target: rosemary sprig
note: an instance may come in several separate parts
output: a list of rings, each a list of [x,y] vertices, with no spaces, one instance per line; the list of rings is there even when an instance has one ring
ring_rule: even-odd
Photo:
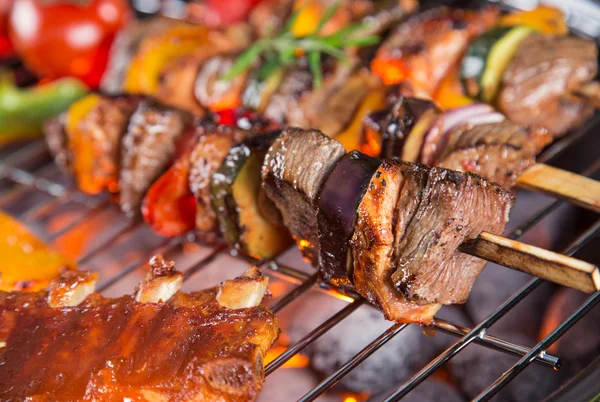
[[[266,78],[277,68],[295,64],[299,57],[306,56],[313,78],[313,86],[318,89],[322,84],[321,58],[323,54],[331,56],[343,62],[347,62],[346,48],[351,46],[362,47],[376,44],[380,41],[380,37],[376,35],[360,35],[366,27],[363,23],[351,24],[329,35],[321,36],[321,31],[326,24],[340,7],[339,1],[326,10],[317,25],[313,33],[304,37],[295,37],[291,30],[303,9],[298,9],[292,13],[284,25],[283,29],[277,36],[264,38],[256,42],[238,57],[228,72],[223,76],[223,80],[230,80],[248,70],[260,59],[264,60],[262,65],[257,72],[258,78]]]

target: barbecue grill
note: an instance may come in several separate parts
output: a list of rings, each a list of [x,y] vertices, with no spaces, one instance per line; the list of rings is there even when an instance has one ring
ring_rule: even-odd
[[[256,265],[281,282],[284,290],[270,299],[269,308],[276,314],[313,288],[347,301],[347,305],[267,364],[265,372],[267,377],[367,302],[358,295],[321,282],[312,268],[301,266],[286,252],[271,260],[255,260],[210,239],[199,238],[191,235],[169,239],[158,238],[140,222],[129,220],[120,214],[107,196],[89,197],[82,195],[60,172],[51,159],[42,140],[26,144],[13,145],[0,149],[0,207],[9,211],[38,231],[44,239],[57,245],[76,257],[79,266],[96,270],[100,272],[99,292],[111,295],[133,290],[132,286],[144,272],[145,265],[152,254],[161,253],[178,262],[178,268],[183,271],[187,285],[212,263],[225,266],[230,258],[234,258],[246,266]],[[436,330],[455,336],[457,341],[384,399],[392,402],[402,398],[470,344],[475,343],[518,357],[518,362],[480,393],[476,400],[487,401],[530,365],[537,364],[558,370],[562,364],[560,358],[545,351],[600,301],[600,292],[595,293],[569,317],[534,346],[523,346],[488,334],[487,330],[544,282],[538,278],[532,280],[495,309],[493,313],[471,329],[437,317],[434,326]],[[559,166],[565,159],[576,165],[568,167],[584,176],[592,177],[600,171],[600,156],[572,158],[580,149],[599,149],[600,139],[593,137],[600,128],[600,114],[597,114],[586,126],[550,146],[537,161]],[[330,389],[362,362],[396,336],[400,336],[407,325],[390,323],[389,328],[315,387],[307,390],[301,401],[312,401]],[[579,375],[564,389],[554,395],[552,400],[570,400],[593,397],[600,386],[593,378],[598,376],[599,365],[597,361]],[[568,21],[579,34],[597,37],[600,33],[600,22],[586,13],[583,1],[569,4]],[[518,240],[541,220],[552,215],[565,201],[554,199],[510,232],[507,237]],[[579,233],[561,253],[571,256],[582,248],[600,232],[600,219]],[[534,6],[536,1],[522,2],[504,1],[502,6],[521,5]],[[111,261],[110,256],[120,250],[127,250],[118,261]],[[600,6],[595,9],[600,15]]]

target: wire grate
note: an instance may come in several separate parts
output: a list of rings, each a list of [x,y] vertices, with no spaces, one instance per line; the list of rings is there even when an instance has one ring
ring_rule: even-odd
[[[534,347],[527,347],[490,335],[486,333],[496,322],[544,282],[540,279],[533,279],[498,307],[486,318],[472,328],[461,326],[447,320],[436,318],[435,329],[459,338],[457,342],[435,358],[384,400],[397,401],[406,395],[456,355],[473,343],[519,357],[518,361],[475,399],[479,401],[487,401],[532,363],[558,369],[561,363],[558,357],[548,354],[546,350],[588,312],[600,302],[600,292],[593,295],[575,312],[558,326]],[[19,214],[19,218],[30,223],[66,203],[72,203],[83,206],[86,212],[46,237],[47,241],[52,242],[73,233],[83,222],[115,209],[107,198],[82,196],[70,183],[63,183],[48,177],[56,170],[48,155],[43,141],[35,141],[3,155],[0,148],[0,207],[12,202],[24,193],[33,189],[48,196],[27,207]],[[309,274],[287,264],[279,257],[266,261],[259,261],[229,249],[224,244],[217,244],[194,238],[192,242],[207,248],[208,252],[184,272],[184,281],[188,283],[192,276],[223,256],[232,256],[249,264],[257,265],[274,277],[280,278],[293,287],[270,307],[273,312],[278,313],[310,290],[315,288],[348,300],[349,304],[311,331],[297,343],[289,347],[266,366],[265,375],[271,374],[321,336],[348,317],[367,302],[354,292],[345,292],[320,281],[317,274]],[[341,379],[405,329],[407,325],[391,324],[391,326],[312,389],[307,390],[301,401],[312,401],[336,385]],[[146,253],[135,257],[117,272],[102,278],[97,290],[103,292],[121,283],[129,276],[143,268],[150,256],[156,253],[175,252],[191,238],[179,237],[160,241]],[[122,227],[78,256],[77,260],[80,265],[92,262],[143,225],[135,221],[125,221]],[[539,157],[538,161],[545,163],[551,162],[577,143],[589,136],[600,123],[600,113],[580,130],[556,142]],[[519,239],[538,223],[556,211],[566,201],[554,200],[509,233],[507,237]],[[571,256],[600,232],[600,219],[576,238],[563,252]],[[580,174],[591,177],[600,170],[600,157],[586,167]]]

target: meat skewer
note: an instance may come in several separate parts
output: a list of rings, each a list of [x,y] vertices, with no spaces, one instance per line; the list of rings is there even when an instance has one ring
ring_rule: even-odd
[[[600,212],[600,182],[566,171],[535,162],[535,157],[551,140],[551,135],[544,128],[523,126],[507,120],[488,105],[476,104],[442,112],[430,101],[402,96],[391,109],[376,112],[365,120],[365,130],[369,137],[382,138],[382,154],[387,157],[399,157],[404,160],[419,162],[429,165],[476,173],[509,189],[514,186],[537,191],[570,201],[585,208]]]
[[[378,159],[360,157],[361,163],[336,164],[346,152],[340,143],[321,134],[298,134],[301,140],[293,154],[279,155],[277,151],[282,137],[290,136],[290,129],[284,135],[265,133],[270,124],[254,116],[240,116],[248,130],[223,126],[204,120],[184,130],[188,133],[181,136],[183,143],[189,142],[188,149],[167,172],[153,184],[153,179],[138,180],[136,187],[149,189],[144,202],[144,216],[153,227],[170,236],[196,228],[205,233],[221,233],[228,243],[258,258],[269,258],[284,250],[291,243],[282,223],[289,228],[308,259],[315,265],[323,261],[330,261],[329,266],[345,260],[348,248],[341,247],[331,255],[320,255],[312,246],[320,242],[339,243],[339,230],[351,233],[353,220],[342,224],[331,219],[332,214],[322,212],[341,208],[355,212],[363,194],[349,187],[341,197],[335,194],[339,186],[325,186],[326,178],[334,183],[348,182],[350,186],[361,180],[360,188],[367,186],[373,169],[381,163]],[[507,244],[504,239],[493,237],[480,237],[475,246],[468,248],[470,253],[486,251],[494,247],[499,250],[499,255],[485,254],[486,259],[502,262],[500,254],[514,253],[503,262],[512,267],[530,272],[531,258],[547,262],[549,255],[520,243]],[[554,273],[539,273],[543,277],[588,291],[595,288],[595,266],[580,265],[575,260],[554,259],[550,265],[555,267]],[[277,211],[260,189],[260,166],[264,157],[267,165],[273,158],[277,154],[276,160],[284,161],[289,170],[296,165],[296,170],[287,171],[278,193],[266,191],[282,213],[283,223],[278,215]],[[410,114],[412,110],[408,106],[416,103],[427,106],[425,101],[406,98],[394,110],[418,126],[420,119]],[[145,155],[146,149],[129,145],[124,141],[124,150],[137,161]],[[327,197],[326,188],[334,188],[334,200],[317,207],[310,202],[320,195]],[[409,133],[399,156],[411,163],[405,152],[411,138],[416,134],[407,126],[400,126]],[[513,124],[510,138],[519,138],[530,134]],[[301,158],[307,155],[319,162],[297,165],[294,158]],[[321,226],[340,229],[330,230],[331,236],[318,236]],[[395,147],[397,138],[385,138],[385,150]],[[333,276],[326,278],[350,286],[344,275],[339,276],[339,281]],[[303,185],[307,189],[303,197],[292,197]],[[164,229],[172,221],[185,223],[174,227],[174,231]],[[153,132],[152,121],[145,121],[144,132]],[[186,211],[189,203],[193,203],[196,198],[196,213]],[[268,190],[271,175],[262,178]],[[543,132],[533,136],[534,141],[540,136],[543,144],[545,136]],[[338,166],[351,166],[355,171],[346,171]],[[567,278],[563,272],[573,272],[574,279]],[[508,165],[500,161],[491,161],[499,167]],[[529,149],[529,158],[533,159],[536,150]],[[509,153],[518,148],[514,139]],[[500,178],[511,178],[501,171]],[[500,216],[505,213],[497,212],[489,216]],[[465,170],[459,166],[451,166],[456,170]],[[354,202],[352,208],[342,204]],[[524,255],[518,258],[517,248]],[[431,105],[426,111],[436,111]],[[518,173],[518,168],[507,166]],[[121,184],[128,185],[126,181],[118,180]],[[147,108],[145,100],[140,105]],[[172,150],[170,160],[176,151]],[[88,175],[94,176],[93,169]],[[441,163],[441,167],[451,167]],[[175,147],[186,148],[180,144]]]
[[[128,295],[115,299],[107,299],[94,292],[97,273],[73,271],[52,283],[46,290],[33,293],[16,292],[12,293],[0,292],[0,396],[2,400],[48,399],[58,401],[95,400],[99,397],[108,400],[188,400],[254,401],[261,389],[264,377],[263,359],[279,334],[278,320],[261,302],[269,281],[254,267],[242,277],[226,281],[217,288],[187,294],[180,291],[183,275],[174,270],[174,265],[155,255],[151,261],[151,270],[134,295]]]

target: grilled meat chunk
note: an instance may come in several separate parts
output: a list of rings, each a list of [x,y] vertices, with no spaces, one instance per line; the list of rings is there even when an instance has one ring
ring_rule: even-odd
[[[338,161],[345,153],[343,146],[338,142],[329,138],[319,131],[313,130],[303,130],[296,128],[288,128],[274,141],[265,158],[262,171],[263,187],[269,197],[281,212],[285,224],[290,230],[304,255],[316,266],[319,253],[317,215],[318,211],[317,200],[322,184]]]
[[[399,202],[409,205],[419,203],[413,197],[418,194],[411,193],[414,186],[410,186],[405,190],[403,169],[407,165],[391,160],[385,160],[372,177],[358,208],[354,234],[351,241],[352,255],[354,262],[353,283],[358,292],[381,310],[387,319],[399,322],[415,322],[423,324],[430,323],[441,304],[420,305],[410,301],[395,287],[391,280],[395,267],[393,258],[392,260],[397,227],[403,230],[407,223],[402,220],[403,214],[397,215]],[[414,181],[419,171],[407,175],[407,179]],[[400,200],[401,194],[405,199]]]
[[[485,261],[459,252],[458,247],[466,240],[475,238],[483,231],[500,235],[504,230],[513,201],[512,195],[501,187],[472,174],[466,174],[439,168],[428,168],[422,165],[406,164],[402,168],[404,180],[396,213],[397,221],[393,257],[394,270],[391,279],[398,290],[410,300],[418,304],[447,304],[464,303],[476,278],[484,267]]]
[[[277,337],[279,331],[277,320],[260,302],[267,286],[257,269],[251,270],[243,277],[225,283],[218,288],[187,294],[177,291],[181,274],[176,273],[171,265],[159,257],[153,259],[151,273],[135,295],[108,300],[96,293],[91,294],[78,305],[70,307],[51,306],[47,300],[47,292],[30,293],[0,293],[0,342],[5,343],[0,359],[0,399],[5,401],[38,400],[67,401],[117,400],[184,401],[212,400],[227,401],[254,401],[262,388],[264,356]]]
[[[535,157],[552,139],[547,130],[542,128],[529,128],[506,120],[502,122],[460,127],[449,134],[448,143],[439,160],[437,166],[458,171],[475,173],[508,189],[514,186],[519,175],[535,164]]]
[[[596,76],[598,52],[596,44],[592,41],[570,36],[554,37],[537,34],[532,34],[524,40],[503,75],[498,101],[499,109],[511,120],[517,123],[543,126],[556,136],[560,136],[588,119],[594,111],[594,106],[583,99],[569,94]]]
[[[123,95],[112,97],[97,95],[92,95],[88,99],[95,103],[84,115],[72,122],[70,117],[66,128],[73,157],[73,170],[79,189],[87,194],[96,194],[106,189],[117,192],[120,160],[121,142],[132,114],[141,100],[139,96],[131,96]]]
[[[154,101],[144,100],[139,105],[132,116],[126,133],[122,140],[121,169],[119,180],[121,209],[127,214],[132,215],[137,214],[144,195],[153,182],[162,174],[174,157],[178,141],[182,138],[185,129],[191,117],[185,112],[163,106]]]
[[[72,164],[73,156],[71,153],[68,143],[68,138],[65,129],[65,121],[66,117],[65,113],[62,113],[44,123],[43,129],[48,148],[56,163],[61,170],[65,173],[72,174]]]
[[[411,78],[429,94],[433,93],[442,79],[459,59],[468,45],[471,39],[483,33],[494,25],[498,15],[498,10],[494,8],[486,8],[478,12],[440,7],[413,16],[406,22],[398,25],[389,37],[380,48],[372,66],[373,70],[380,75],[386,84],[396,83],[397,74],[389,75],[395,69],[388,64],[399,58],[411,73]]]

